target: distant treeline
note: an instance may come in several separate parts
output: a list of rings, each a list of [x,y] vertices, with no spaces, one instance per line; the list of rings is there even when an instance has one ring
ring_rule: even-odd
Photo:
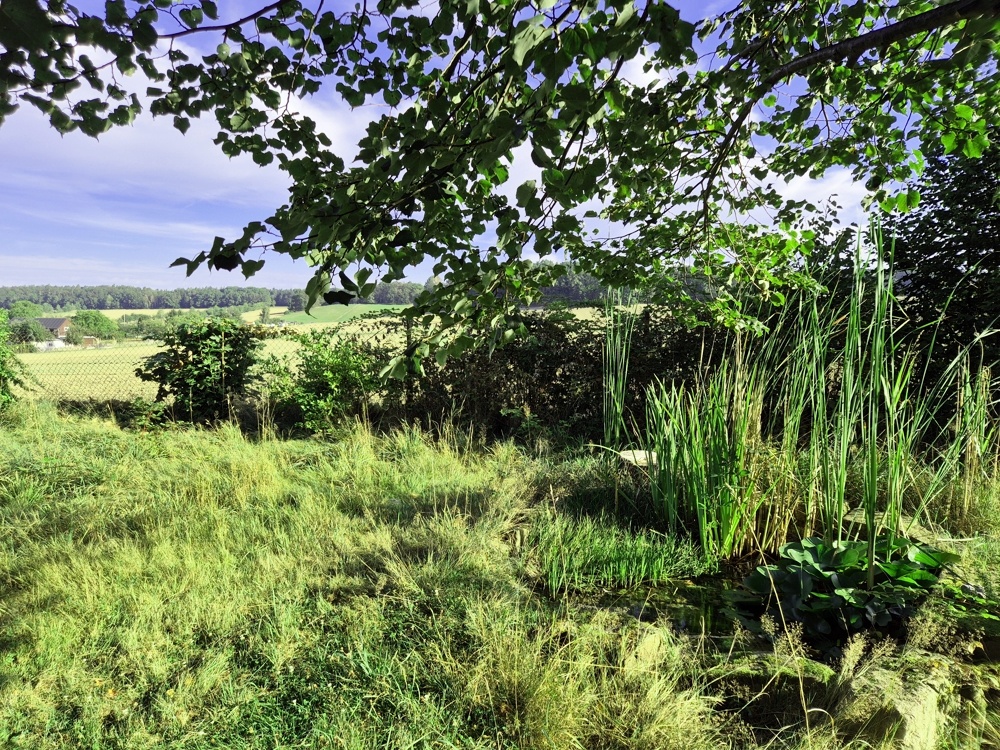
[[[304,306],[305,293],[298,289],[271,289],[251,287],[195,288],[164,290],[121,285],[81,286],[25,285],[19,286],[0,287],[0,308],[9,309],[18,301],[27,301],[41,305],[49,311],[120,309],[224,308],[266,304],[300,309]]]
[[[306,294],[300,289],[271,289],[255,287],[193,288],[166,290],[120,285],[81,286],[25,285],[0,287],[0,308],[9,310],[19,300],[41,305],[46,313],[76,310],[214,308],[229,308],[270,305],[287,307],[291,311],[301,311],[305,308]],[[569,269],[553,285],[543,290],[543,301],[577,303],[595,301],[603,298],[604,290],[592,276]],[[382,304],[411,304],[421,292],[439,282],[432,278],[424,284],[401,281],[378,285],[372,297],[358,302]]]

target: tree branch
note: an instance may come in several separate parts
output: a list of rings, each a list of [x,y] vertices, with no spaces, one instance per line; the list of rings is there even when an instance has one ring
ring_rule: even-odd
[[[225,31],[242,26],[247,23],[254,21],[269,12],[277,9],[288,0],[279,0],[243,18],[229,23],[210,26],[200,26],[183,30],[169,34],[159,35],[158,39],[175,39],[201,32],[221,31]]]
[[[704,212],[707,219],[709,193],[736,141],[738,135],[758,102],[780,81],[821,64],[841,60],[856,60],[869,50],[884,47],[922,33],[933,31],[966,20],[987,15],[1000,16],[1000,0],[958,0],[952,3],[924,12],[854,38],[848,39],[799,57],[778,67],[759,83],[742,107],[726,133],[717,157],[707,175],[703,195]]]

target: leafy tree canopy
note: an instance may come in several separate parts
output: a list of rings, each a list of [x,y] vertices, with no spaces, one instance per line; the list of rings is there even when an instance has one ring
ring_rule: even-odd
[[[84,310],[75,314],[72,318],[72,329],[83,335],[94,336],[99,338],[108,339],[114,338],[120,330],[116,323],[101,312],[96,310]]]
[[[921,193],[921,202],[913,211],[891,218],[886,225],[886,236],[894,239],[893,259],[899,280],[898,286],[913,328],[940,321],[925,331],[925,338],[932,339],[940,357],[946,361],[956,353],[958,347],[970,344],[976,336],[983,335],[1000,324],[1000,151],[994,143],[979,159],[956,153],[945,154],[941,148],[929,153],[924,174],[910,186]],[[981,341],[987,363],[1000,357],[1000,337],[992,335]]]
[[[54,338],[51,332],[47,329],[37,320],[33,318],[24,318],[10,322],[10,340],[15,343],[26,343],[47,341]]]
[[[78,128],[91,136],[133,121],[144,107],[186,131],[192,118],[211,113],[219,125],[217,144],[228,154],[249,154],[260,164],[275,162],[292,178],[287,204],[182,264],[254,272],[264,263],[258,249],[309,259],[316,271],[306,290],[311,302],[370,296],[376,271],[391,282],[428,257],[442,282],[421,298],[417,312],[437,313],[450,352],[470,346],[469,324],[510,336],[505,316],[518,301],[532,300],[563,266],[527,263],[563,250],[606,285],[633,285],[679,264],[693,264],[698,275],[755,287],[766,295],[787,282],[797,254],[809,248],[814,233],[796,223],[811,206],[777,192],[773,176],[821,175],[832,166],[847,167],[881,200],[915,203],[915,193],[892,196],[888,188],[921,167],[920,149],[939,144],[947,151],[977,157],[989,143],[984,124],[997,119],[997,41],[1000,6],[993,0],[855,2],[746,0],[720,15],[689,22],[670,4],[653,0],[441,0],[426,7],[410,0],[353,3],[287,0],[246,8],[242,17],[223,17],[214,1],[108,1],[99,13],[87,13],[62,0],[4,0],[0,16],[0,119],[25,102],[40,108],[60,132]],[[349,166],[295,102],[329,89],[352,106],[381,106],[360,140],[357,160]],[[509,185],[515,153],[529,155],[538,173]],[[143,98],[129,91],[122,79],[140,69],[151,83]],[[699,296],[721,318],[731,313],[726,293]],[[614,231],[593,235],[586,219],[599,214]],[[627,80],[637,61],[645,64],[648,82]],[[190,44],[212,52],[192,56]]]
[[[44,308],[40,305],[26,300],[18,300],[10,307],[9,312],[10,318],[34,318],[43,316],[45,312]]]

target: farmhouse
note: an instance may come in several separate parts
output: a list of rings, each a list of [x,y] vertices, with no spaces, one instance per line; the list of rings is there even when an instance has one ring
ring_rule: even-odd
[[[41,325],[52,333],[57,339],[64,339],[71,325],[71,318],[51,318],[45,317],[36,319]]]

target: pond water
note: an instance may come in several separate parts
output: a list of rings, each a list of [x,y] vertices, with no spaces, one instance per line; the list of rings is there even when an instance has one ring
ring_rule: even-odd
[[[655,587],[645,587],[600,593],[592,596],[586,603],[600,608],[623,611],[641,621],[668,625],[680,633],[726,636],[733,632],[734,622],[725,595],[736,586],[735,582],[724,579],[705,579],[696,581],[677,581]]]

